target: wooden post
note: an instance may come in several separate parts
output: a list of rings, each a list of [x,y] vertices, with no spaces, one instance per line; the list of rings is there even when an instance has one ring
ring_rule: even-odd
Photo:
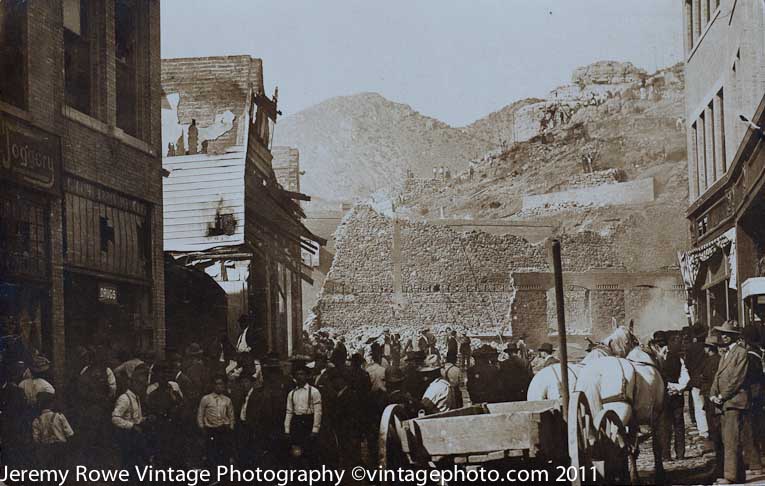
[[[568,417],[569,396],[570,396],[567,361],[567,348],[566,331],[564,307],[564,296],[562,272],[560,240],[554,239],[552,242],[552,264],[554,276],[558,331],[559,339],[559,350],[562,384],[562,398],[563,416]]]

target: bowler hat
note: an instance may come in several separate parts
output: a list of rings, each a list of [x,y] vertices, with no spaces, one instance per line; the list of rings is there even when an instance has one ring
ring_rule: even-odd
[[[30,368],[32,372],[45,372],[49,370],[51,363],[46,357],[42,356],[36,356],[33,360]]]
[[[736,324],[735,321],[725,321],[721,326],[717,326],[713,328],[715,332],[716,331],[721,333],[736,334],[740,334],[741,330]]]
[[[665,346],[668,344],[667,337],[667,333],[664,331],[659,330],[661,331],[658,331],[654,332],[652,340],[654,344],[655,344],[659,346]]]
[[[474,357],[489,357],[494,356],[495,358],[498,354],[498,351],[493,347],[487,344],[483,344],[475,350],[472,353]]]
[[[385,379],[386,383],[399,383],[404,381],[405,377],[404,373],[400,368],[396,367],[390,367],[386,369],[385,375]]]
[[[189,356],[197,356],[203,354],[204,352],[201,347],[198,343],[191,343],[186,349],[186,355]]]
[[[548,354],[552,354],[553,352],[553,347],[551,343],[546,342],[541,345],[538,349],[538,351],[543,352],[547,352]]]
[[[419,372],[428,372],[437,370],[442,367],[440,359],[438,355],[432,354],[426,357],[423,366],[418,369]]]
[[[717,338],[713,336],[708,336],[705,340],[704,342],[704,346],[709,347],[717,348],[719,344]]]

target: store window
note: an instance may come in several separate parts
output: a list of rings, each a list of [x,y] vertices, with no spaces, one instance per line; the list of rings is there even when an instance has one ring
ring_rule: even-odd
[[[26,33],[27,15],[27,0],[5,0],[0,2],[0,74],[0,100],[18,107],[26,110],[27,102],[27,37]]]
[[[730,319],[738,319],[738,299],[736,290],[730,288],[730,270],[727,256],[721,253],[706,262],[705,283],[702,287],[702,300],[700,307],[704,322],[710,327],[718,326]]]
[[[89,33],[89,16],[87,0],[64,0],[63,5],[64,28],[65,88],[65,98],[67,105],[83,113],[91,114],[91,49]]]

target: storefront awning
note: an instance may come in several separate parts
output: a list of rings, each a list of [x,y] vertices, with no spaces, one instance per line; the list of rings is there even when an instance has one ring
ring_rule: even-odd
[[[693,289],[698,277],[699,272],[702,265],[720,252],[725,256],[725,248],[729,248],[727,253],[730,272],[729,276],[730,280],[729,287],[735,289],[736,287],[736,263],[735,228],[731,228],[730,230],[711,241],[699,247],[692,249],[687,252],[678,252],[678,259],[684,284],[687,290]]]
[[[759,295],[765,295],[765,277],[756,277],[754,278],[750,278],[742,283],[742,298],[745,299],[752,296]]]

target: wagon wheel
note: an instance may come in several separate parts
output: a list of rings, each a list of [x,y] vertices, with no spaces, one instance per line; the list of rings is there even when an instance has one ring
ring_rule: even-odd
[[[378,460],[378,464],[384,469],[394,469],[407,463],[402,445],[402,440],[406,440],[404,427],[402,423],[405,419],[404,409],[401,405],[395,404],[386,406],[381,419],[378,440],[379,453]]]
[[[629,454],[629,436],[626,428],[616,412],[612,410],[603,410],[598,415],[596,420],[597,426],[597,440],[595,450],[595,458],[594,465],[597,469],[599,475],[609,484],[629,484],[629,468],[628,464]]]
[[[568,417],[568,445],[571,467],[579,471],[583,468],[588,472],[593,464],[593,448],[596,442],[596,431],[594,427],[594,420],[586,397],[583,392],[577,391],[572,394],[569,402]],[[577,473],[576,479],[572,482],[572,486],[581,486],[581,479]]]

